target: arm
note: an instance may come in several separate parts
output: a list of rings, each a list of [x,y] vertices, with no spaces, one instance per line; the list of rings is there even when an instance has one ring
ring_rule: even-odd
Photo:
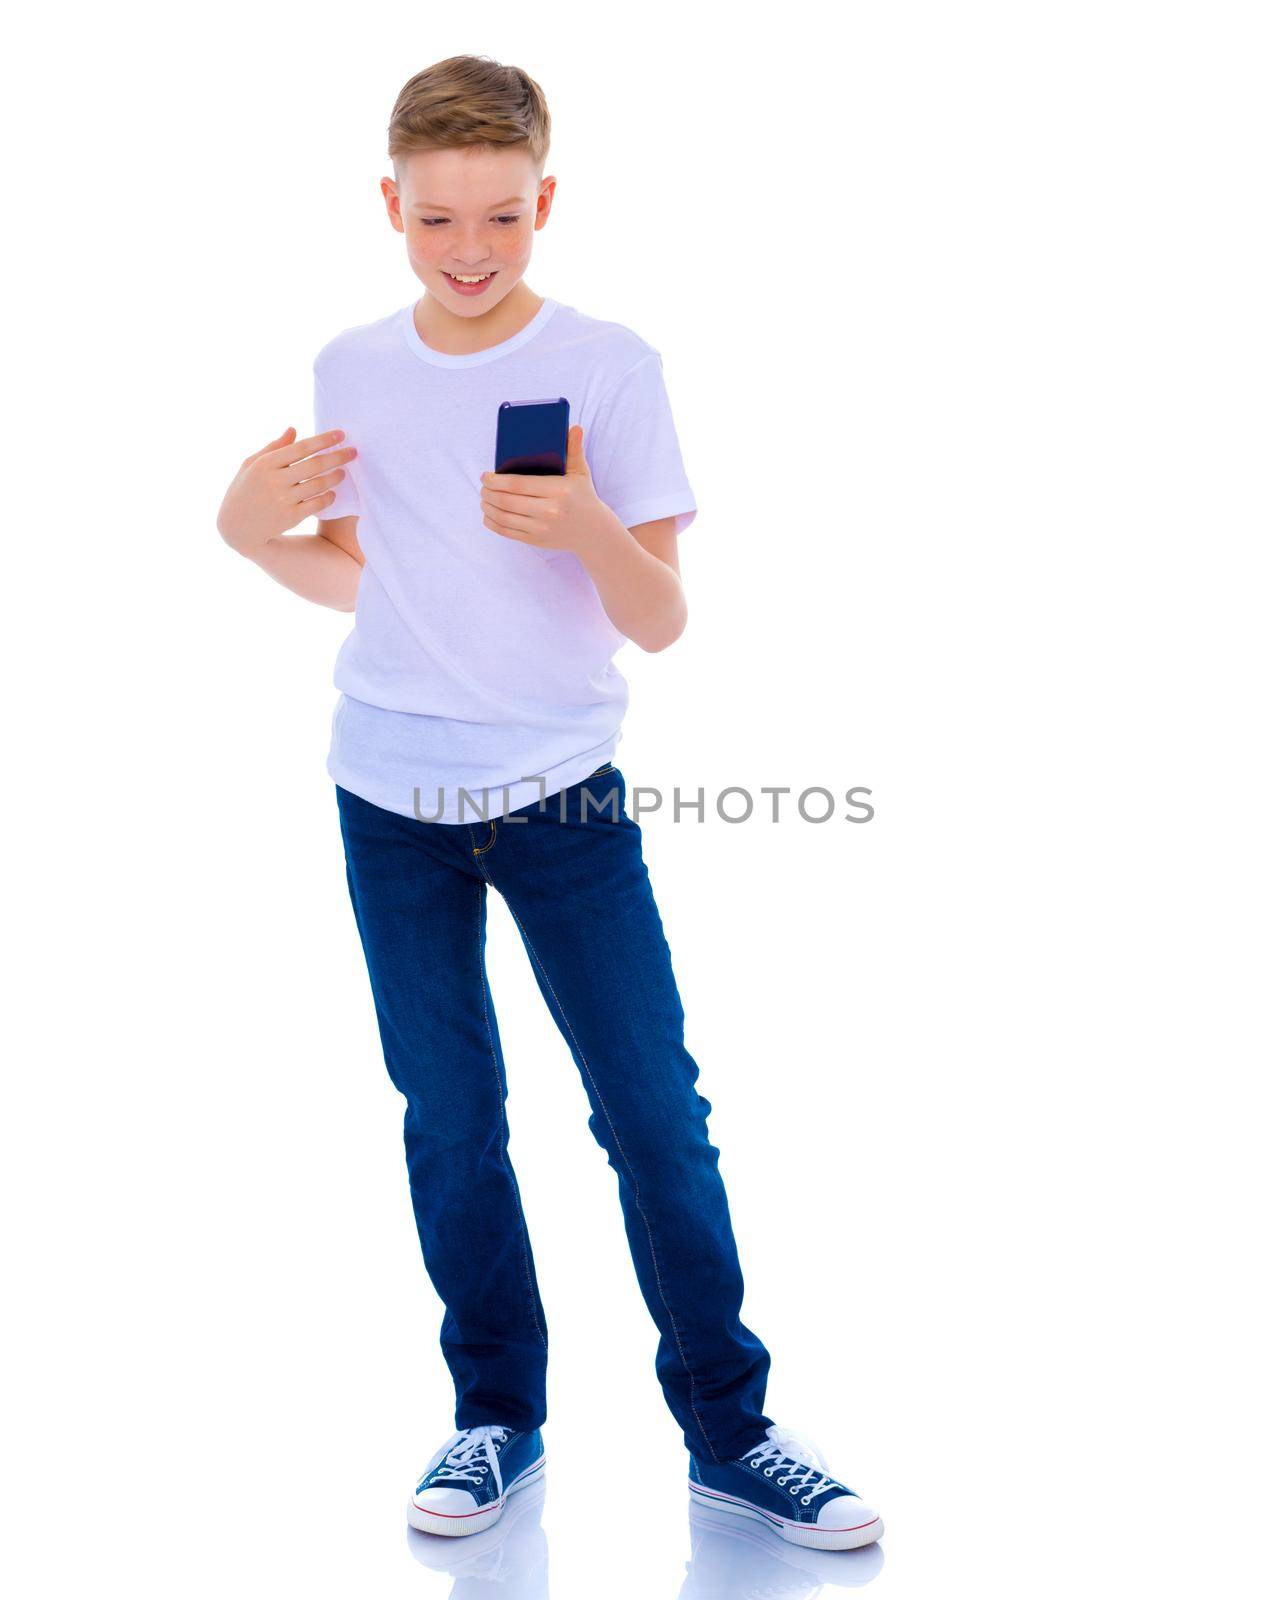
[[[356,537],[357,516],[320,522],[315,535],[278,536],[266,542],[253,558],[263,571],[287,588],[304,598],[340,611],[353,612],[363,559]]]
[[[585,456],[582,427],[575,425],[569,429],[565,476],[535,476],[486,472],[481,476],[481,501],[484,525],[497,534],[541,548],[569,550],[576,554],[593,581],[607,614],[617,629],[650,653],[664,650],[682,634],[687,620],[687,607],[679,574],[674,516],[628,528],[596,494]]]
[[[606,526],[600,538],[577,553],[594,584],[606,612],[618,630],[651,654],[666,648],[681,636],[687,621],[687,605],[679,573],[674,516],[637,526],[629,530],[611,513],[613,527]]]
[[[224,542],[293,592],[322,605],[345,611],[353,610],[363,559],[355,536],[356,516],[320,522],[317,534],[284,537],[287,531],[312,514],[320,518],[335,499],[334,489],[345,475],[344,464],[356,456],[355,448],[332,449],[344,438],[340,429],[297,443],[291,427],[277,440],[244,460],[218,512],[217,525]]]

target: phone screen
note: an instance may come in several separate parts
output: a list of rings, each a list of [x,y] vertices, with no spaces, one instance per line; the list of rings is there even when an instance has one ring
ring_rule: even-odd
[[[564,475],[566,471],[567,442],[570,406],[567,399],[560,397],[552,400],[501,403],[498,411],[495,468],[496,472],[532,475]]]

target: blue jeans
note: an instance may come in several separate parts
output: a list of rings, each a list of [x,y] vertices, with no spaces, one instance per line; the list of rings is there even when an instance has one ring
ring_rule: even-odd
[[[660,1335],[655,1370],[690,1452],[711,1463],[733,1459],[757,1444],[772,1422],[762,1411],[770,1357],[740,1318],[743,1282],[716,1148],[707,1137],[708,1102],[695,1088],[699,1068],[683,1044],[684,1014],[641,846],[641,829],[625,810],[625,779],[609,764],[581,783],[489,821],[434,823],[403,817],[337,788],[350,892],[369,971],[387,1070],[406,1102],[404,1133],[412,1203],[426,1270],[445,1308],[440,1341],[456,1390],[455,1428],[495,1423],[530,1431],[545,1422],[547,1331],[520,1194],[508,1152],[505,1068],[484,960],[487,890],[496,888],[512,913],[545,1000],[579,1068],[590,1107],[588,1125],[616,1171],[627,1237],[644,1298]]]

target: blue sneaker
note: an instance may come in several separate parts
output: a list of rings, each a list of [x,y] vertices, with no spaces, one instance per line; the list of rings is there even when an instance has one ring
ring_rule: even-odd
[[[720,1464],[707,1463],[690,1455],[690,1490],[697,1503],[762,1521],[790,1543],[818,1549],[851,1549],[879,1541],[884,1531],[883,1520],[858,1494],[827,1474],[826,1465],[816,1448],[801,1436],[773,1425],[759,1445],[734,1461]]]
[[[499,1520],[509,1497],[543,1477],[545,1458],[540,1431],[518,1432],[502,1426],[486,1425],[455,1432],[434,1456],[420,1478],[408,1506],[408,1523],[420,1531],[455,1537],[479,1533]]]

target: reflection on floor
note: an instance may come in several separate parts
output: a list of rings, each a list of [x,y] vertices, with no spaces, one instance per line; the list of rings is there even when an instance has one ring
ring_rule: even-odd
[[[844,1552],[808,1550],[788,1543],[769,1529],[691,1501],[689,1511],[691,1556],[676,1600],[812,1600],[826,1592],[859,1588],[873,1581],[884,1562],[880,1544]],[[454,1540],[408,1530],[410,1550],[418,1562],[454,1579],[448,1600],[550,1600],[548,1545],[541,1518],[546,1489],[544,1484],[513,1498],[499,1522],[482,1534]],[[625,1575],[616,1566],[601,1572],[598,1593],[601,1600],[668,1600],[665,1596],[631,1596],[626,1592]]]

